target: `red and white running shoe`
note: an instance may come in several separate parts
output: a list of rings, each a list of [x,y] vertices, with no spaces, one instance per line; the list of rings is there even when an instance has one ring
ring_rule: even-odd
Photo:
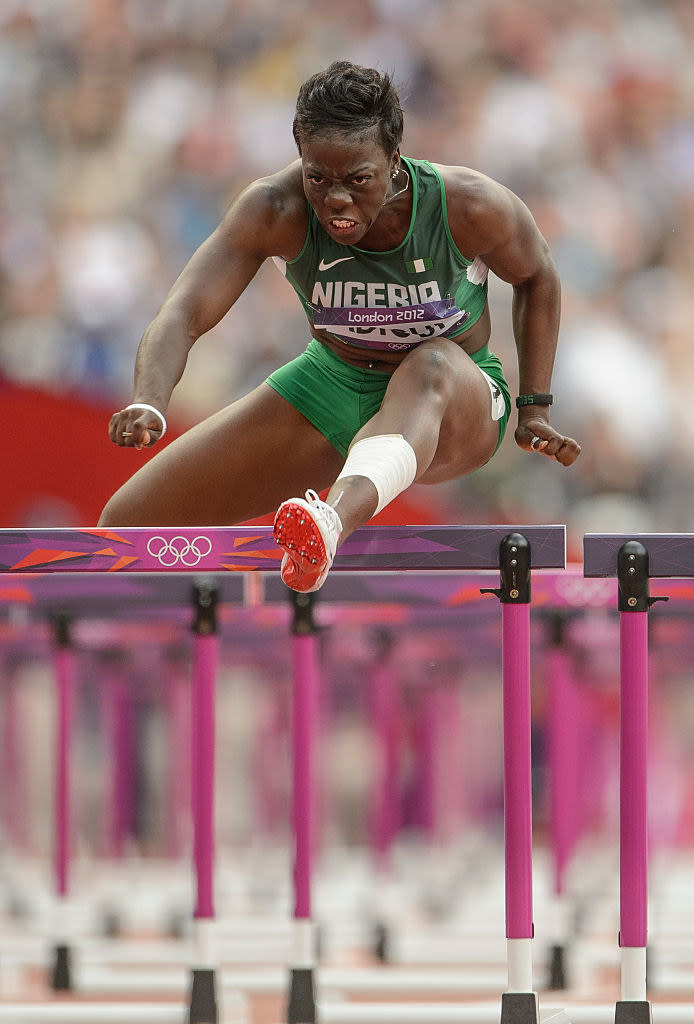
[[[275,541],[285,552],[281,565],[281,577],[286,585],[297,592],[314,592],[322,586],[332,565],[342,527],[339,516],[334,508],[319,498],[315,491],[307,490],[304,498],[291,498],[281,504],[275,516],[273,529]]]

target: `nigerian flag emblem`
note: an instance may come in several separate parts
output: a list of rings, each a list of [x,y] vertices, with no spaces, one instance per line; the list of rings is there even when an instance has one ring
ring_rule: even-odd
[[[416,274],[433,269],[433,261],[430,257],[414,259],[413,261],[405,261],[405,266],[408,273],[412,274]]]

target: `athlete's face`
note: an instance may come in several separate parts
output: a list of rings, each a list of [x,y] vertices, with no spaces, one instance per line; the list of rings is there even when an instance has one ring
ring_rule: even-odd
[[[374,223],[392,189],[392,175],[399,167],[399,153],[388,156],[379,141],[375,129],[360,136],[331,133],[302,140],[301,153],[305,194],[325,230],[339,243],[357,245]]]

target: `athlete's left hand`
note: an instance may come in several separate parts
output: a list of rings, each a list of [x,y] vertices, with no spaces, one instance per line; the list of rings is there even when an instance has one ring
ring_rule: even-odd
[[[581,450],[580,445],[572,438],[559,434],[547,421],[540,417],[533,417],[518,423],[515,432],[515,440],[519,447],[528,452],[537,452],[560,463],[565,466],[569,466],[579,457]]]

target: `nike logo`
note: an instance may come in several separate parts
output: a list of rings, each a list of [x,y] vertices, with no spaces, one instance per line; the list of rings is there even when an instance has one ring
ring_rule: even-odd
[[[333,267],[342,262],[354,259],[354,256],[349,256],[340,258],[339,258],[330,262],[326,262],[322,259],[319,264],[318,269],[320,271],[325,271]]]

